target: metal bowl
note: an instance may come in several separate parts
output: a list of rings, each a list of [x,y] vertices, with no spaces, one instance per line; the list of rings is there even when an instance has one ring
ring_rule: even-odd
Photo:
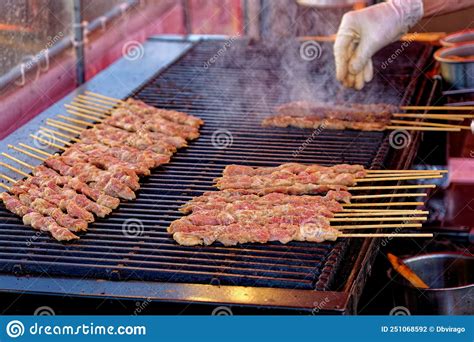
[[[465,44],[457,45],[453,47],[442,48],[436,51],[434,55],[435,59],[440,62],[442,76],[448,84],[454,88],[459,89],[474,88],[474,43],[467,43]]]
[[[408,258],[403,261],[431,287],[428,289],[420,289],[414,287],[391,268],[388,272],[388,276],[395,284],[395,305],[402,305],[408,308],[412,314],[432,314],[455,315],[474,315],[474,257],[458,253],[434,253]]]
[[[452,47],[461,44],[470,43],[474,43],[474,29],[468,29],[466,30],[458,31],[458,32],[448,35],[441,39],[440,40],[441,45],[445,47]]]

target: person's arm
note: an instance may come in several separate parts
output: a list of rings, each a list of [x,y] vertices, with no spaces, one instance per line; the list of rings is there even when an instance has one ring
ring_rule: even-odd
[[[373,67],[371,58],[378,50],[392,42],[397,40],[422,18],[439,15],[469,7],[474,6],[474,0],[392,0],[359,10],[346,13],[341,22],[336,38],[334,49],[336,68],[336,78],[345,86],[360,89],[373,78]]]

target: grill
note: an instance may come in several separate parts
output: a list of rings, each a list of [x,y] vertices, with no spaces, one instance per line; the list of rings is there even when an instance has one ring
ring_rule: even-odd
[[[213,179],[219,176],[226,165],[232,163],[263,166],[271,166],[287,162],[318,163],[328,165],[339,163],[358,163],[370,168],[382,168],[389,150],[388,138],[384,132],[334,131],[323,130],[311,132],[295,129],[265,129],[260,126],[261,118],[272,113],[274,106],[297,98],[288,86],[295,80],[305,80],[298,90],[298,95],[364,102],[371,100],[356,92],[337,93],[338,86],[324,74],[332,62],[329,46],[323,45],[319,61],[308,62],[298,57],[298,48],[292,45],[283,49],[243,40],[198,42],[176,62],[147,81],[130,95],[154,106],[183,111],[203,118],[205,122],[201,137],[177,153],[170,164],[159,168],[143,181],[136,201],[123,204],[106,219],[99,219],[79,241],[71,244],[60,244],[23,226],[20,220],[1,207],[0,218],[4,223],[0,232],[0,272],[21,277],[29,275],[48,276],[58,282],[64,282],[63,291],[56,289],[54,293],[68,293],[67,280],[79,280],[80,295],[94,295],[98,291],[90,280],[102,279],[101,284],[110,284],[108,295],[114,298],[114,287],[123,297],[134,282],[149,285],[140,296],[170,301],[242,304],[311,308],[322,293],[330,294],[338,303],[329,303],[325,309],[329,312],[344,311],[349,297],[355,295],[354,272],[358,266],[366,271],[369,265],[360,266],[360,261],[374,251],[372,246],[368,249],[363,241],[344,239],[330,243],[249,244],[236,247],[217,245],[202,247],[178,246],[165,230],[170,222],[180,217],[178,208],[189,199],[213,188]],[[399,57],[396,67],[391,66],[370,85],[366,94],[378,95],[382,90],[392,104],[408,103],[415,95],[415,86],[419,71],[428,59],[429,49],[414,43],[407,48],[407,54]],[[246,286],[263,295],[255,299],[244,300],[228,293]],[[159,292],[155,287],[161,284],[174,294]],[[264,298],[279,294],[276,302],[265,302]],[[295,61],[299,62],[289,72],[288,66]],[[282,58],[282,51],[292,52]],[[384,55],[392,53],[389,47]]]

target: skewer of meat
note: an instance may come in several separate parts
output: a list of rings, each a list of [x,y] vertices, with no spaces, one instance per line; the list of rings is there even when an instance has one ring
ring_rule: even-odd
[[[332,211],[337,212],[342,211],[342,206],[337,202],[350,203],[351,194],[344,191],[330,191],[324,196],[295,196],[278,193],[271,193],[263,196],[253,195],[242,195],[241,193],[232,191],[213,191],[206,192],[202,195],[194,198],[181,207],[180,211],[184,213],[195,212],[202,210],[220,209],[225,210],[228,206],[246,208],[260,208],[264,209],[276,205],[283,205],[287,204],[298,205],[309,205],[313,206],[324,205]]]
[[[388,129],[399,129],[427,131],[459,131],[462,129],[470,129],[470,126],[464,126],[424,122],[417,121],[395,120],[390,119],[395,115],[398,108],[395,106],[384,104],[357,104],[335,105],[330,104],[304,101],[295,101],[280,106],[276,108],[277,114],[266,118],[262,121],[262,126],[287,127],[292,126],[300,128],[313,128],[336,129],[340,130],[349,129],[368,131],[382,131]]]
[[[70,188],[88,197],[99,204],[108,208],[113,209],[117,208],[119,206],[120,202],[119,198],[112,197],[106,194],[102,191],[97,190],[90,187],[85,183],[81,181],[76,177],[62,176],[52,169],[46,167],[41,164],[33,169],[33,175],[42,177],[46,177],[54,182],[58,185]]]
[[[11,192],[15,194],[23,193],[27,193],[34,190],[35,195],[43,198],[57,205],[61,209],[66,209],[72,204],[76,205],[83,210],[102,218],[111,213],[111,209],[92,201],[83,194],[79,194],[74,190],[66,187],[62,188],[57,185],[55,181],[48,178],[37,176],[31,176],[14,184],[11,189]],[[84,214],[84,219],[90,217],[90,215]]]
[[[142,133],[135,134],[119,129],[114,128],[110,126],[106,129],[101,129],[107,125],[98,125],[93,128],[85,130],[81,133],[81,142],[88,144],[99,142],[105,145],[113,147],[118,147],[129,146],[138,150],[153,152],[160,155],[172,155],[178,148],[186,146],[186,140],[178,137],[180,139],[177,143],[174,139],[161,139],[153,138],[147,133],[140,134]]]
[[[129,131],[133,132],[140,131],[145,129],[154,132],[158,132],[175,136],[179,136],[188,140],[193,140],[199,138],[199,132],[198,128],[190,126],[177,124],[159,117],[145,117],[133,116],[131,111],[124,108],[119,108],[112,111],[112,115],[101,122],[103,123]]]
[[[283,171],[296,174],[321,172],[328,173],[353,173],[358,179],[366,176],[367,172],[363,166],[355,164],[354,165],[344,164],[339,164],[335,166],[328,167],[316,164],[308,165],[297,163],[286,163],[275,167],[254,167],[242,165],[230,165],[226,166],[223,172],[223,177],[229,176],[246,175],[250,176],[259,175],[267,175],[276,172]]]
[[[66,164],[58,157],[54,158],[49,158],[45,161],[46,165],[60,173],[61,175],[72,176],[76,177],[83,182],[87,182],[91,188],[101,191],[110,196],[128,200],[132,200],[136,198],[136,196],[132,189],[129,187],[119,179],[114,177],[110,173],[106,174],[97,172],[98,173],[83,172],[79,170],[75,170],[72,166]]]
[[[71,232],[70,230],[57,224],[55,220],[48,216],[44,216],[38,212],[22,204],[20,200],[16,197],[5,192],[0,195],[0,197],[4,203],[6,208],[13,213],[21,217],[22,217],[24,224],[32,227],[35,229],[51,233],[54,239],[61,241],[68,241],[80,238]]]

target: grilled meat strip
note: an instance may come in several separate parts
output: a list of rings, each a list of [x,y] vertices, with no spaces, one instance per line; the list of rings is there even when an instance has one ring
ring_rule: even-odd
[[[253,209],[258,208],[264,209],[276,205],[286,205],[284,204],[318,206],[323,205],[333,212],[340,212],[343,208],[338,202],[350,203],[350,193],[343,191],[330,191],[324,196],[295,196],[278,193],[272,193],[264,196],[250,195],[243,195],[237,192],[229,191],[214,191],[207,192],[200,196],[192,199],[179,209],[182,213],[196,212],[202,210],[207,210],[218,209],[225,210],[230,207],[231,208]]]
[[[249,176],[243,175],[233,176],[229,176],[216,179],[216,186],[221,190],[235,189],[241,192],[260,194],[267,194],[273,192],[278,192],[292,194],[308,194],[326,192],[330,190],[346,190],[348,186],[354,186],[356,178],[351,174],[320,174],[316,173],[310,174],[301,174],[297,175],[284,172],[275,172],[269,175],[259,176]]]
[[[313,242],[334,241],[338,238],[339,231],[331,227],[326,227],[324,220],[320,225],[315,219],[315,222],[301,225],[283,224],[275,224],[262,226],[235,224],[224,226],[200,226],[198,230],[182,231],[174,233],[173,237],[179,244],[187,246],[202,245],[209,245],[215,242],[219,242],[227,246],[229,246],[246,243],[265,243],[275,241],[285,244],[291,241],[306,241]]]
[[[120,107],[113,111],[111,116],[102,122],[103,123],[129,131],[134,132],[145,130],[162,133],[174,136],[179,136],[188,140],[193,140],[199,138],[199,132],[198,128],[187,125],[183,125],[172,122],[157,116],[148,117],[148,116],[141,117],[136,115],[131,111],[125,108]]]
[[[297,101],[282,105],[276,109],[278,114],[265,119],[262,124],[265,126],[271,126],[284,127],[293,126],[301,128],[312,128],[323,127],[331,129],[351,129],[375,131],[379,131],[384,130],[389,123],[392,115],[398,108],[394,106],[385,104],[359,104],[331,105],[323,103],[301,101]]]
[[[129,98],[122,106],[131,110],[138,115],[146,117],[146,115],[156,115],[163,118],[176,123],[183,124],[199,128],[204,123],[201,119],[191,115],[177,111],[160,109],[150,106],[139,100]]]
[[[75,191],[84,195],[101,205],[108,208],[113,209],[117,208],[120,203],[119,199],[108,195],[101,191],[93,189],[86,184],[75,177],[66,176],[62,176],[52,169],[49,168],[42,165],[36,167],[33,171],[33,175],[40,177],[44,177],[55,182],[55,184],[69,188],[75,190]]]
[[[78,170],[73,167],[66,164],[61,160],[61,157],[53,157],[46,160],[45,164],[57,171],[62,175],[69,176],[74,176],[83,182],[87,182],[89,186],[93,189],[101,191],[110,196],[128,200],[136,199],[136,196],[132,189],[130,188],[119,179],[115,178],[110,174],[83,172],[83,169],[79,165]]]
[[[135,132],[131,132],[112,126],[103,124],[99,124],[90,129],[84,131],[81,135],[81,141],[87,143],[99,140],[103,143],[109,146],[123,146],[124,144],[142,150],[150,150],[159,153],[167,154],[168,153],[174,153],[179,148],[187,146],[186,139],[179,136],[173,136],[162,133],[148,131],[143,129]]]
[[[71,201],[85,210],[96,215],[97,216],[102,218],[111,213],[111,209],[94,202],[82,194],[78,194],[75,190],[68,188],[62,188],[58,186],[54,180],[38,176],[32,176],[18,182],[12,187],[11,192],[15,194],[23,193],[27,193],[31,190],[35,190],[35,195],[39,196],[57,205],[61,209],[66,209]]]
[[[17,215],[23,217],[23,221],[25,225],[29,225],[35,229],[48,232],[58,241],[67,241],[79,238],[66,228],[61,226],[51,217],[45,216],[23,204],[17,197],[4,192],[0,196],[5,205],[8,210]]]
[[[279,171],[284,171],[295,174],[306,173],[324,172],[327,173],[353,173],[358,178],[363,178],[366,174],[364,167],[360,165],[339,164],[335,166],[327,167],[316,164],[308,165],[296,163],[287,163],[274,167],[254,167],[242,165],[230,165],[226,166],[223,172],[224,177],[228,176],[245,175],[251,176],[258,175],[267,175]]]
[[[309,241],[320,242],[326,240],[335,240],[338,234],[337,230],[331,227],[329,219],[333,217],[335,212],[342,211],[342,206],[334,199],[348,197],[344,194],[328,193],[326,197],[316,196],[295,196],[278,193],[269,194],[261,197],[254,195],[243,195],[237,192],[225,191],[208,192],[201,196],[194,199],[183,207],[181,211],[188,212],[192,210],[192,214],[175,221],[168,227],[168,231],[179,244],[188,245],[211,244],[218,241],[226,245],[235,245],[241,243],[257,242],[262,243],[277,241],[284,243],[291,241]]]

